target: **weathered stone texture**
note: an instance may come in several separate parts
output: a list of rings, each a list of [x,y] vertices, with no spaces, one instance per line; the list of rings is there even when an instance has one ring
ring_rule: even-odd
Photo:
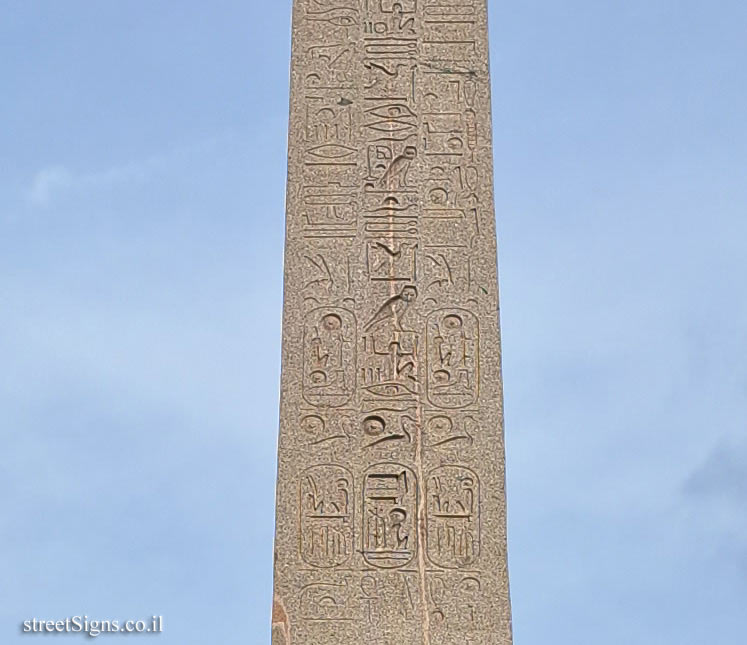
[[[273,624],[273,645],[506,645],[511,643],[506,544],[502,395],[492,168],[486,0],[295,0],[294,5],[283,346]]]

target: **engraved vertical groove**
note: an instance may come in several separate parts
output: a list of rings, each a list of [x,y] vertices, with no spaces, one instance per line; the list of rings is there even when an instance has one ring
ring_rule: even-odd
[[[421,495],[418,511],[418,521],[422,538],[419,545],[418,556],[418,563],[421,591],[421,599],[423,615],[423,645],[431,645],[430,632],[430,617],[428,600],[427,595],[426,562],[425,549],[427,534],[425,506],[426,502],[424,495]],[[422,406],[418,406],[418,413],[417,424],[418,428],[416,444],[416,461],[419,480],[424,483],[423,455],[422,454],[423,442],[422,438],[423,418]]]

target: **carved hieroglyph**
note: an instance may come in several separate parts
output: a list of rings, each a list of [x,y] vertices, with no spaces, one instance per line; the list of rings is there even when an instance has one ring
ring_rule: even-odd
[[[273,620],[273,645],[509,645],[511,640],[506,547],[503,428],[486,11],[486,0],[294,0],[282,375]]]

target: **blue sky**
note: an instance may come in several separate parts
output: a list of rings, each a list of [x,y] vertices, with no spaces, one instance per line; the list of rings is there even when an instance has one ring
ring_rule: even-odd
[[[22,619],[76,615],[120,619],[164,615],[164,645],[268,643],[280,339],[290,2],[113,2],[33,0],[1,3],[0,10],[0,164],[0,430],[3,448],[0,457],[0,642],[29,642],[18,630]],[[747,77],[746,4],[737,1],[633,0],[624,3],[523,1],[490,2],[499,255],[505,361],[511,578],[516,645],[663,645],[742,645],[747,627],[747,367],[747,242]]]

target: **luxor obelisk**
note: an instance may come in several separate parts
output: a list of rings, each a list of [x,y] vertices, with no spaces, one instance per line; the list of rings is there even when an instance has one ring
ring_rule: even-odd
[[[512,643],[506,547],[505,469],[492,158],[486,0],[294,0],[282,369],[272,645],[507,645]]]

